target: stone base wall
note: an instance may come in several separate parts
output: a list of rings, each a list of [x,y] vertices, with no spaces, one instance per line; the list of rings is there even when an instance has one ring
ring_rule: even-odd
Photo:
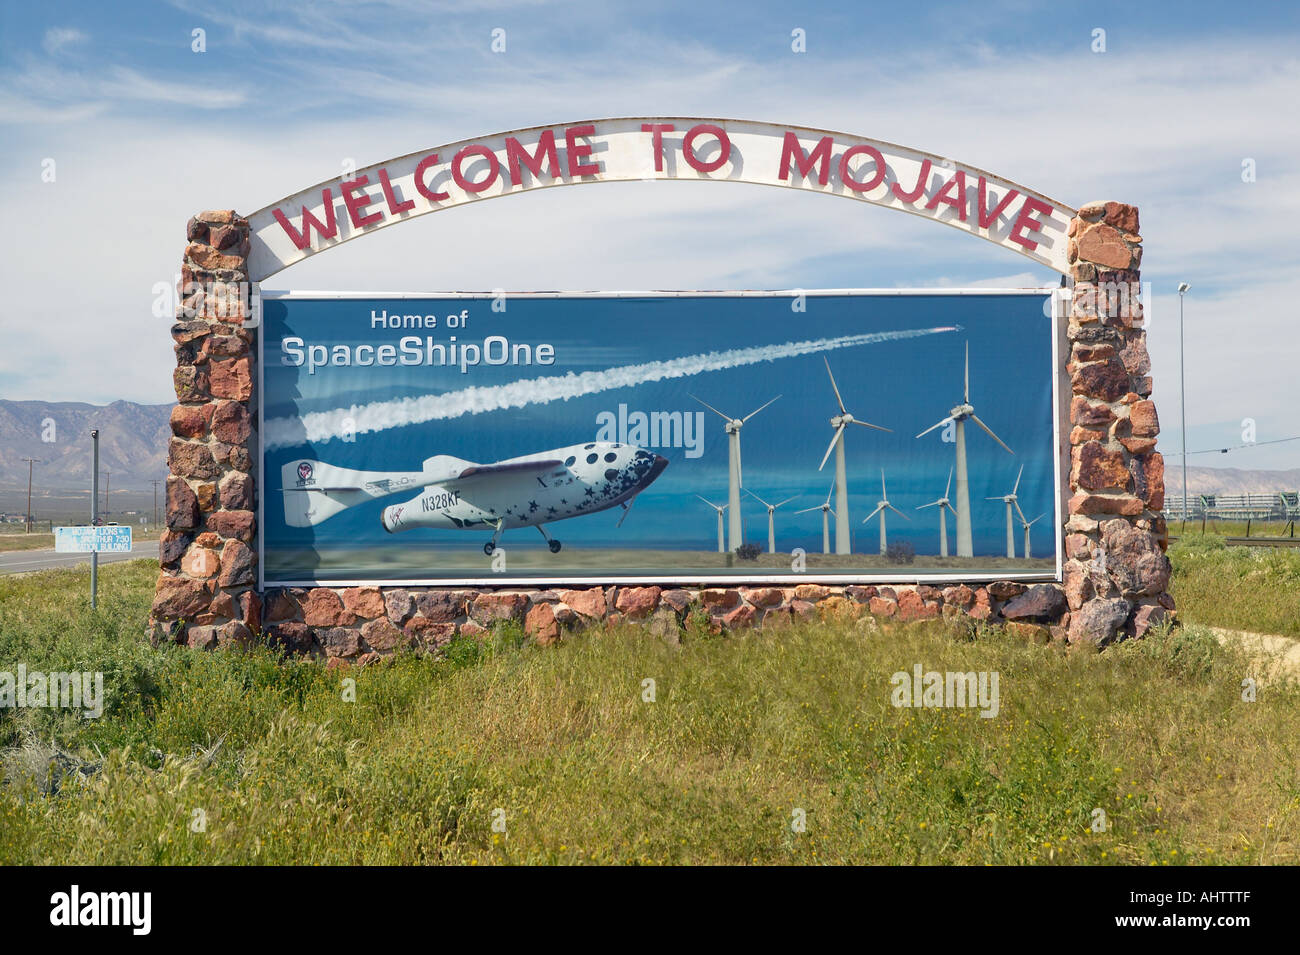
[[[1068,254],[1074,284],[1067,331],[1070,380],[1068,498],[1062,583],[1029,586],[1007,581],[984,584],[828,587],[812,584],[724,588],[590,587],[569,589],[315,588],[256,591],[257,530],[255,329],[247,328],[249,223],[232,211],[202,212],[188,223],[178,322],[171,328],[177,357],[165,529],[158,549],[161,569],[150,619],[150,637],[202,648],[268,638],[290,651],[364,662],[406,647],[435,651],[457,635],[481,635],[494,621],[515,619],[539,642],[552,642],[568,629],[603,620],[644,620],[661,635],[675,635],[690,614],[714,630],[777,626],[797,618],[872,614],[906,621],[963,615],[1039,637],[1104,647],[1118,639],[1141,636],[1174,613],[1163,516],[1164,468],[1155,442],[1159,431],[1140,298],[1138,209],[1115,201],[1086,204],[1070,224]]]
[[[808,583],[792,587],[663,588],[656,586],[617,586],[546,590],[535,589],[487,590],[361,587],[347,588],[290,588],[268,591],[265,603],[265,638],[289,652],[366,663],[405,648],[436,652],[457,636],[481,636],[499,621],[515,621],[540,644],[554,643],[566,632],[604,623],[637,622],[658,636],[674,639],[693,619],[713,632],[785,626],[798,619],[853,619],[867,614],[905,622],[956,617],[1002,625],[1028,639],[1067,640],[1069,617],[1065,595],[1059,585],[1001,581],[982,586],[825,586]],[[195,649],[227,644],[229,632],[216,625],[191,625],[185,641]]]

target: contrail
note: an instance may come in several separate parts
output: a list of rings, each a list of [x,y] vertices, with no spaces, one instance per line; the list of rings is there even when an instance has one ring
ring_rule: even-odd
[[[585,396],[614,389],[838,349],[956,331],[956,326],[879,332],[727,350],[582,373],[522,380],[502,385],[476,386],[440,394],[375,402],[359,407],[308,413],[300,418],[282,417],[265,421],[265,446],[269,450],[343,438],[347,434],[358,435],[432,421]]]

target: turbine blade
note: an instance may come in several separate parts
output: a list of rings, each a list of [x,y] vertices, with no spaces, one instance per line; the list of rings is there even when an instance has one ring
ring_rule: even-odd
[[[837,387],[833,374],[830,369],[828,360],[824,355],[824,362],[834,390],[839,408],[842,414],[847,414],[847,410],[845,407]]]
[[[742,488],[743,491],[753,497],[765,506],[768,507],[772,507],[768,503],[756,494],[751,490],[747,488]]]
[[[882,486],[882,499],[887,499],[887,494],[885,484],[885,476],[882,468],[881,470]]]
[[[836,481],[837,480],[833,479],[830,486],[828,490],[828,495],[826,501],[826,505],[829,506],[832,497],[836,486]]]
[[[952,416],[948,416],[915,436],[919,438],[942,426],[943,426],[953,420]]]
[[[1023,469],[1024,465],[1022,464],[1019,470],[1017,478],[1013,488],[1012,494],[1015,495],[1018,490],[1018,486],[1023,475]]]
[[[910,521],[910,517],[897,509],[892,505],[886,505],[888,509],[893,511],[901,517],[905,519]]]
[[[822,505],[817,505],[812,507],[804,509],[794,512],[796,515],[813,511],[821,510]]]
[[[890,429],[872,424],[855,418],[852,423],[860,425],[869,428],[886,432],[892,433],[892,429]]]
[[[865,518],[863,519],[863,523],[867,522],[874,517],[884,509],[884,505],[880,505],[874,510]]]
[[[718,505],[715,504],[702,496],[703,495],[696,494],[695,496],[705,503],[712,507],[716,509]]]
[[[964,402],[969,404],[969,340],[967,340],[965,347],[965,373],[964,396]]]
[[[918,506],[916,509],[924,509],[929,507],[936,506],[940,505],[941,501],[930,502],[930,503]]]
[[[1014,453],[979,417],[971,413],[971,419],[1009,453]]]
[[[775,505],[769,505],[774,508],[778,508],[791,501],[795,500],[800,495],[796,495],[783,500]]]
[[[1021,508],[1020,508],[1018,500],[1012,502],[1015,510],[1018,515],[1020,520],[1022,524],[1026,523],[1026,518]]]
[[[953,469],[954,468],[950,467],[950,473],[948,478],[948,482],[945,488],[945,493],[943,497],[946,500],[949,496],[949,491],[951,486],[951,482],[953,474]]]
[[[818,470],[822,470],[830,455],[834,449],[837,441],[839,441],[845,425],[841,424],[837,428],[833,437],[822,460]]]
[[[748,415],[741,419],[743,423],[747,421],[761,411],[783,396],[782,395],[778,395]]]
[[[689,396],[710,410],[717,414],[725,420],[729,422],[732,420],[731,418],[701,399],[691,393]]]
[[[1039,520],[1046,516],[1046,513],[1044,513],[1039,515],[1031,521],[1029,521],[1027,526],[1031,526]]]

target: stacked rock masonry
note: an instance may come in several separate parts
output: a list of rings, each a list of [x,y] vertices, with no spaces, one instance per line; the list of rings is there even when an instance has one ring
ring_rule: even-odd
[[[567,630],[603,621],[642,620],[658,635],[674,640],[689,614],[713,630],[780,626],[800,617],[857,618],[868,614],[907,621],[960,615],[1004,626],[1027,638],[1106,646],[1120,638],[1140,636],[1173,613],[1163,507],[1164,479],[1140,295],[1141,244],[1136,208],[1115,201],[1085,205],[1070,224],[1068,254],[1074,283],[1069,318],[1069,488],[1062,583],[1028,585],[1005,580],[984,584],[831,587],[814,584],[733,588],[587,587],[566,590],[331,587],[275,589],[260,597],[256,590],[256,330],[247,328],[249,223],[232,211],[202,212],[189,221],[177,321],[172,330],[177,358],[165,529],[159,547],[161,570],[150,620],[150,637],[204,649],[263,637],[294,653],[325,655],[332,660],[368,662],[405,647],[434,651],[458,635],[479,635],[498,620],[516,620],[540,643],[552,643]]]

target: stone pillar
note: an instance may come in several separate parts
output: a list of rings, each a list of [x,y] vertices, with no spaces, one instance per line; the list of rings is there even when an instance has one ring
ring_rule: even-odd
[[[169,446],[165,528],[159,543],[160,574],[150,617],[150,636],[156,642],[167,638],[199,648],[246,641],[261,627],[261,603],[256,590],[256,442],[254,434],[255,331],[244,327],[250,304],[248,276],[249,224],[232,210],[202,212],[189,221],[176,323],[171,329],[177,360],[174,381],[178,403],[171,415],[172,438]]]
[[[1167,534],[1163,516],[1164,474],[1162,455],[1155,449],[1159,425],[1154,403],[1140,294],[1141,241],[1137,208],[1116,202],[1096,202],[1083,206],[1070,224],[1068,252],[1074,284],[1068,330],[1071,381],[1070,432],[1071,459],[1063,584],[1070,611],[1069,641],[1103,646],[1126,636],[1140,636],[1175,610],[1167,590],[1172,569],[1165,553]]]

